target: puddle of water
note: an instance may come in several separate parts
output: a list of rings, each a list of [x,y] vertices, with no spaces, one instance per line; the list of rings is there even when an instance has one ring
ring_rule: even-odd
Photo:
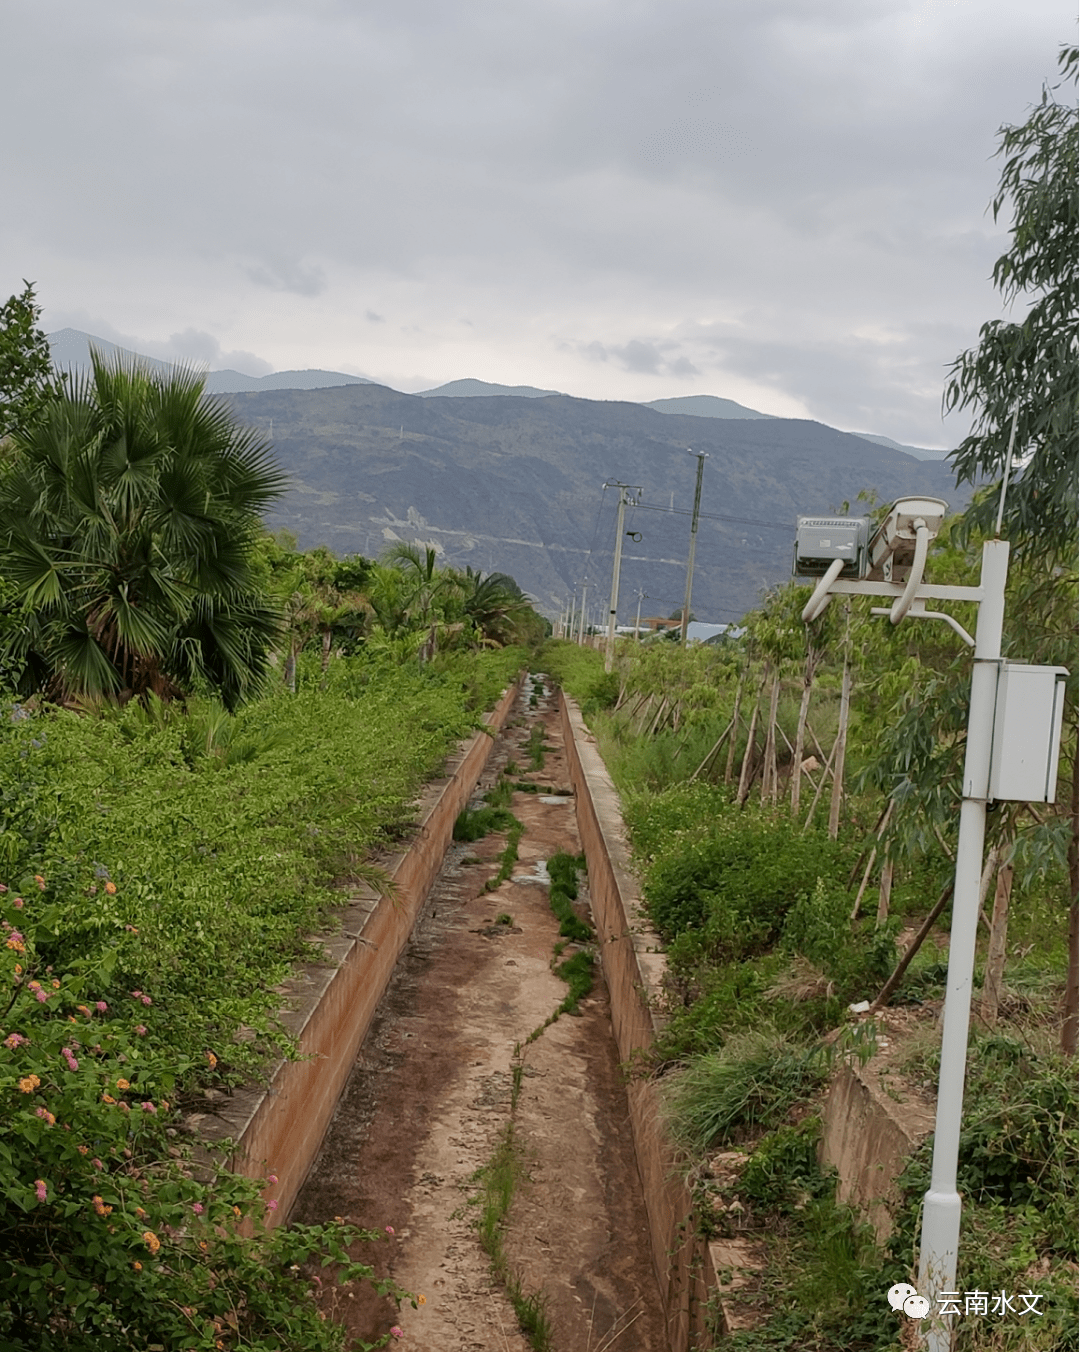
[[[538,795],[538,802],[546,804],[569,804],[574,801],[570,796],[564,795]]]
[[[515,875],[510,880],[517,883],[539,884],[546,887],[550,885],[551,879],[546,867],[546,860],[539,860],[534,864],[532,873]]]

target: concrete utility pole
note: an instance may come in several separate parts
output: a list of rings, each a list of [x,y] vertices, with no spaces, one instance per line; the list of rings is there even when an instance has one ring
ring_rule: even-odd
[[[624,516],[627,503],[633,501],[628,497],[629,487],[617,481],[604,484],[617,487],[619,491],[616,536],[610,604],[609,609],[605,664],[605,671],[610,673],[613,663],[615,634],[623,541]],[[640,498],[641,487],[634,488]]]
[[[698,459],[696,486],[692,518],[684,604],[682,613],[680,639],[681,646],[685,647],[687,640],[687,628],[689,621],[694,562],[698,527],[704,460],[709,453],[694,452],[688,447],[688,453],[697,455]]]
[[[587,580],[582,583],[582,600],[579,621],[578,644],[582,645],[584,641],[586,601]]]
[[[640,642],[640,622],[642,603],[643,599],[649,594],[643,590],[638,590],[638,601],[635,625],[635,643]]]

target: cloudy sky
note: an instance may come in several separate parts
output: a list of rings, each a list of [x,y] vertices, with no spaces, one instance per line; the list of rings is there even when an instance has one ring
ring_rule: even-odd
[[[940,417],[944,368],[999,309],[988,275],[1008,236],[985,211],[997,178],[996,128],[1019,120],[1055,73],[1058,44],[1076,39],[1075,5],[1059,0],[173,0],[4,0],[0,10],[0,118],[7,129],[0,169],[0,294],[35,280],[47,330],[75,326],[156,356],[194,359],[255,374],[306,366],[349,371],[410,391],[462,377],[554,388],[585,397],[642,400],[693,393],[719,394],[781,416],[806,416],[927,446],[954,445],[965,429]]]

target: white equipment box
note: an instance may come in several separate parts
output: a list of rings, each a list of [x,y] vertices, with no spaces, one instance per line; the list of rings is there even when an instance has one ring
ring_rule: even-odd
[[[988,794],[988,799],[1052,803],[1056,802],[1056,786],[1067,671],[1063,668],[1003,662],[999,668]]]

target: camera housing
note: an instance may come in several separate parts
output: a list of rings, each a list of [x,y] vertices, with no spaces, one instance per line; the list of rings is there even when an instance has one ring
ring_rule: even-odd
[[[931,540],[938,534],[949,505],[941,499],[928,497],[906,497],[896,501],[870,541],[868,552],[868,569],[862,576],[874,581],[901,582],[908,578],[915,556],[917,540],[917,523],[924,525]]]

